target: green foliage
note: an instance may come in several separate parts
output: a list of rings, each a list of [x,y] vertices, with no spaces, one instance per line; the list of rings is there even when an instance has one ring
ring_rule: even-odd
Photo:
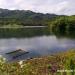
[[[66,75],[64,74],[70,75],[74,75],[75,73],[75,72],[56,72],[59,70],[70,70],[68,71],[72,70],[75,71],[75,50],[72,50],[68,51],[56,54],[57,55],[43,57],[37,58],[32,59],[24,61],[23,59],[23,61],[19,61],[11,63],[4,62],[6,61],[1,57],[0,58],[0,75]]]
[[[0,9],[1,13],[0,14],[0,37],[22,37],[20,36],[24,37],[27,36],[27,37],[35,35],[49,34],[53,33],[51,34],[61,35],[59,34],[64,35],[68,35],[66,36],[71,35],[71,36],[75,35],[75,15],[71,16],[60,15],[50,14],[37,13],[27,10],[29,11],[21,10],[14,10]],[[46,31],[44,28],[43,32],[41,29],[35,30],[35,27],[34,30],[28,29],[29,30],[22,28],[24,29],[20,28],[18,28],[14,29],[16,28],[10,29],[13,27],[23,27],[26,26],[47,26],[47,27]],[[1,28],[4,27],[4,29]]]
[[[58,17],[54,20],[51,22],[50,22],[49,26],[50,24],[50,29],[54,32],[58,32],[59,34],[59,32],[63,34],[66,33],[66,34],[71,33],[69,34],[75,33],[75,16],[61,16],[59,17]]]
[[[27,10],[28,11],[22,10],[10,10],[4,9],[0,9],[0,13],[1,11],[0,16],[0,26],[6,25],[10,25],[8,24],[13,25],[14,24],[26,26],[40,26],[48,24],[47,23],[47,21],[48,21],[54,17],[58,16],[54,14],[49,14],[37,13]]]

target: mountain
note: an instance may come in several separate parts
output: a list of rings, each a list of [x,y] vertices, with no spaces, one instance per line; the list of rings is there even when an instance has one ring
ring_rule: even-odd
[[[11,23],[12,24],[13,23],[25,25],[42,25],[49,20],[50,20],[58,15],[54,14],[47,14],[49,13],[45,14],[41,13],[36,13],[32,11],[28,10],[12,10],[4,9],[0,8],[0,25],[6,24],[10,24]]]
[[[56,16],[58,15],[52,14],[47,14],[49,13],[45,14],[41,13],[36,13],[32,11],[28,10],[12,10],[4,9],[0,8],[0,18],[14,18],[18,17],[19,18],[20,17],[27,18],[31,17],[29,18],[51,18]]]

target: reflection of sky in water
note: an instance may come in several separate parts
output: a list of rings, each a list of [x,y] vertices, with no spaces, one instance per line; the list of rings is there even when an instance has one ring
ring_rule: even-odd
[[[66,38],[58,39],[54,36],[43,36],[41,37],[27,38],[18,39],[14,38],[8,39],[0,39],[0,54],[8,52],[11,50],[11,51],[14,50],[21,48],[22,49],[28,51],[26,50],[33,52],[31,53],[35,55],[35,53],[36,53],[40,55],[46,55],[51,53],[52,52],[61,51],[59,50],[64,50],[72,48],[75,48],[75,39],[68,39]]]

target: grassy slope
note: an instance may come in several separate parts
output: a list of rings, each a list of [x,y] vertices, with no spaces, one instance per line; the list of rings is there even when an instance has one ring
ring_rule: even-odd
[[[11,63],[7,63],[3,62],[3,60],[0,61],[0,74],[3,75],[65,75],[65,73],[57,73],[57,70],[64,70],[62,69],[67,70],[74,70],[75,66],[75,51],[73,50],[72,50],[58,54],[50,56],[37,58],[32,59],[24,61],[22,61]],[[71,73],[67,73],[67,75],[74,75],[73,72]]]

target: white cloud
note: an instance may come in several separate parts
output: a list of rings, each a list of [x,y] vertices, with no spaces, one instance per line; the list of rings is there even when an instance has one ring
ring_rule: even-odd
[[[19,9],[30,10],[38,12],[49,13],[63,14],[75,14],[75,1],[73,0],[0,0],[0,7],[2,8],[15,9]]]
[[[69,2],[68,1],[64,1],[62,2],[57,5],[56,6],[56,11],[59,12],[60,12],[67,9],[69,5]]]
[[[0,7],[4,5],[4,0],[0,0]]]
[[[64,12],[68,10],[70,3],[68,1],[64,1],[62,2],[61,2],[54,6],[54,8],[55,12],[61,14],[59,13],[63,14],[66,14],[68,12]]]

